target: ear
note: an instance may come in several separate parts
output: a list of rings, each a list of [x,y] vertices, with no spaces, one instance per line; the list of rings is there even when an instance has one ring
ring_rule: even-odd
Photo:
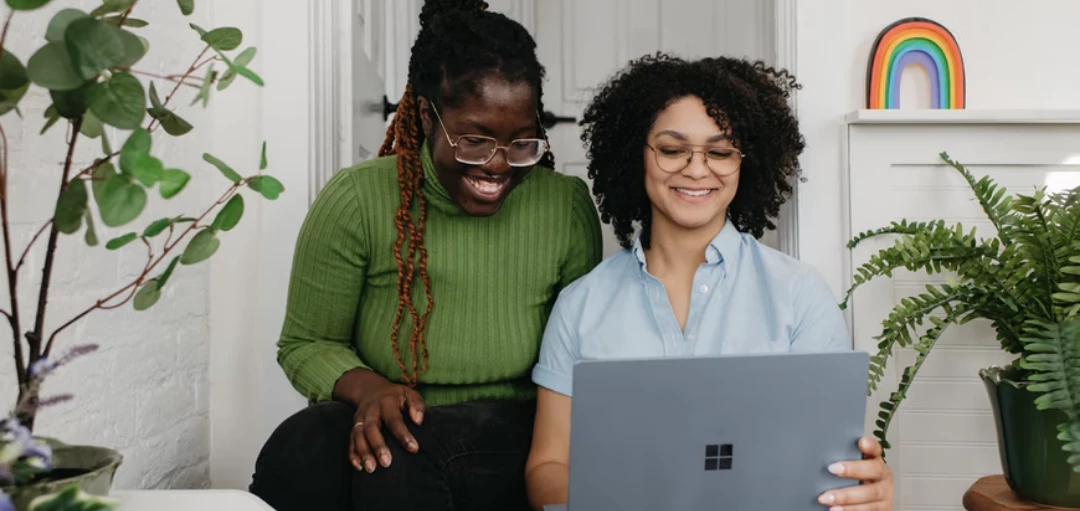
[[[433,116],[431,110],[431,103],[424,97],[418,95],[418,103],[419,115],[422,125],[422,130],[426,138],[430,139],[431,137],[433,125]]]

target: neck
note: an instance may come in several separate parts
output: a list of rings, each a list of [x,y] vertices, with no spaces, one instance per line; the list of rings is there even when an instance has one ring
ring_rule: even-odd
[[[659,272],[664,273],[672,271],[694,271],[706,261],[706,250],[709,244],[719,233],[725,225],[726,215],[707,225],[691,229],[679,227],[654,210],[650,233],[650,248],[644,251],[651,273]]]

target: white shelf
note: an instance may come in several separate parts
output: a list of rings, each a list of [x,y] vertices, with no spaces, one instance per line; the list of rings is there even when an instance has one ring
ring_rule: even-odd
[[[1080,110],[1069,109],[900,109],[861,109],[850,112],[845,118],[846,124],[1048,124],[1080,124]]]

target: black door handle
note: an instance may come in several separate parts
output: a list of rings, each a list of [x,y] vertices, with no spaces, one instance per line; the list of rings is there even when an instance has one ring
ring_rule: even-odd
[[[549,129],[559,123],[576,123],[576,118],[568,116],[559,116],[550,111],[543,111],[540,117],[541,123],[545,129]],[[382,101],[382,112],[384,121],[396,112],[398,104],[390,102],[387,96],[384,95]]]

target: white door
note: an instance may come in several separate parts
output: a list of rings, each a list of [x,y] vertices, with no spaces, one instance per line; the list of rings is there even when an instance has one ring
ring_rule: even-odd
[[[383,117],[382,101],[385,93],[384,83],[386,66],[386,56],[384,34],[387,29],[384,16],[386,2],[391,0],[356,0],[355,28],[352,39],[352,126],[352,142],[347,149],[350,160],[344,163],[350,165],[375,157],[385,135],[386,124]]]
[[[587,161],[576,122],[593,93],[594,88],[631,60],[657,51],[671,52],[687,58],[723,55],[763,60],[770,64],[775,61],[773,0],[504,0],[491,2],[491,7],[516,18],[533,31],[537,40],[540,60],[547,68],[548,79],[545,85],[545,109],[553,114],[574,121],[557,123],[549,132],[559,171],[587,179]],[[619,248],[610,226],[604,225],[605,257]],[[778,235],[769,231],[763,241],[773,247],[778,247]]]

